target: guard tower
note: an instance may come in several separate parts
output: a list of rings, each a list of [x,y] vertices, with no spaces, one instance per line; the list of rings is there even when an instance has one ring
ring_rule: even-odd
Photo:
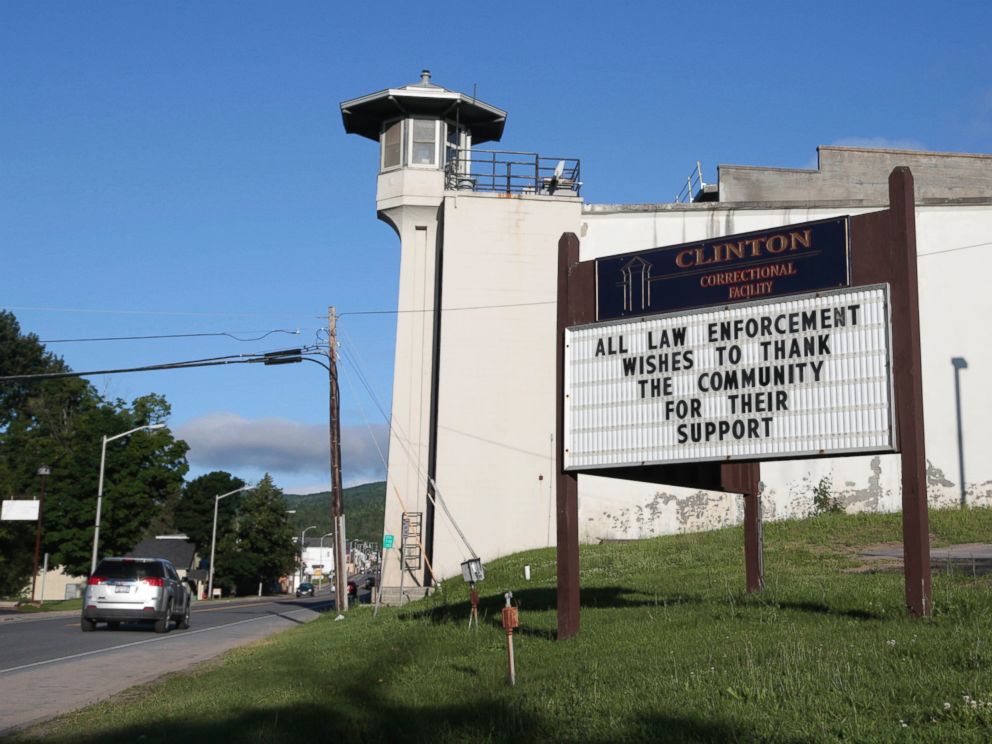
[[[418,82],[342,102],[344,130],[379,142],[376,214],[399,234],[401,249],[385,526],[384,533],[394,535],[395,548],[385,551],[381,592],[385,603],[396,603],[423,594],[432,583],[431,566],[439,579],[454,574],[470,549],[486,559],[539,538],[488,529],[519,498],[533,498],[534,484],[551,483],[547,433],[553,431],[553,407],[534,402],[547,393],[532,378],[554,381],[554,369],[503,368],[521,346],[533,345],[541,366],[554,361],[538,349],[552,346],[535,339],[554,332],[554,281],[558,239],[563,231],[579,230],[578,160],[541,157],[534,153],[486,151],[476,146],[502,138],[507,113],[476,98],[435,85],[426,69]],[[469,549],[448,525],[435,530],[434,500],[435,483],[451,513],[474,544]],[[492,312],[460,312],[481,305],[520,307],[517,320]],[[480,396],[478,386],[483,378],[500,381],[506,392]],[[535,408],[542,409],[539,439],[530,443],[525,427],[534,423]],[[494,467],[521,480],[509,482],[484,475]],[[519,464],[512,459],[532,457],[539,452],[539,473],[530,461]],[[507,445],[492,451],[493,435]],[[479,377],[479,360],[485,360],[485,373]],[[542,540],[546,521],[539,524]]]

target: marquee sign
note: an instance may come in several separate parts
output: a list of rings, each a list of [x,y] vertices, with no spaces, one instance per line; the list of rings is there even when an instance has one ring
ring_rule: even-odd
[[[565,470],[574,470],[700,461],[765,460],[872,452],[890,452],[895,449],[890,354],[890,309],[888,285],[873,285],[773,300],[754,301],[698,311],[568,328],[565,339]]]
[[[598,259],[596,263],[597,319],[602,320],[641,316],[679,309],[751,300],[848,286],[850,282],[849,253],[849,218],[843,217],[730,236],[693,243],[653,249]]]

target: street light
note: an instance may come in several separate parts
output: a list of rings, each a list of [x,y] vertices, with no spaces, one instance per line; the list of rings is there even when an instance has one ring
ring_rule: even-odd
[[[102,438],[101,461],[100,466],[97,503],[90,574],[95,573],[96,569],[98,552],[99,534],[105,466],[106,446],[108,442],[122,438],[141,430],[154,430],[164,428],[166,424],[151,424],[137,427],[108,438],[105,434]]]
[[[316,525],[311,525],[311,526],[304,528],[301,533],[300,544],[300,548],[301,552],[300,557],[300,578],[298,584],[303,582],[304,570],[303,553],[305,548],[304,541],[306,532],[311,529],[316,529]]]
[[[954,369],[955,385],[955,393],[957,424],[957,438],[959,461],[960,505],[962,509],[967,506],[966,495],[965,468],[964,461],[962,419],[960,385],[960,371],[968,368],[968,364],[965,358],[961,357],[955,357],[950,360]]]
[[[227,497],[252,488],[254,487],[247,485],[220,495],[215,495],[215,502],[213,520],[212,537],[210,558],[208,580],[208,589],[207,598],[212,600],[213,596],[212,591],[213,587],[214,567],[216,539],[218,512],[218,505],[220,500]]]
[[[40,491],[40,498],[38,518],[36,529],[36,536],[33,565],[32,584],[32,590],[31,597],[33,603],[35,600],[35,593],[39,559],[45,496],[45,485],[47,477],[50,475],[51,470],[48,465],[43,465],[38,468],[37,473],[41,482]]]

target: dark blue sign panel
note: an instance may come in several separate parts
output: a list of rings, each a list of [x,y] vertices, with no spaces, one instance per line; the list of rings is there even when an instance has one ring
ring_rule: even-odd
[[[597,260],[597,320],[605,320],[646,315],[670,311],[849,286],[849,218],[843,217],[712,239],[700,242],[646,250]]]

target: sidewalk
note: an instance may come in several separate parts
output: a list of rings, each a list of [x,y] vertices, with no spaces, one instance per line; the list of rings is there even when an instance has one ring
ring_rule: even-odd
[[[930,549],[931,568],[942,568],[973,571],[975,573],[992,573],[992,544],[986,543],[966,543]],[[859,554],[866,557],[887,559],[901,562],[903,558],[903,547],[901,543],[888,543],[879,545],[869,546],[859,551]]]

